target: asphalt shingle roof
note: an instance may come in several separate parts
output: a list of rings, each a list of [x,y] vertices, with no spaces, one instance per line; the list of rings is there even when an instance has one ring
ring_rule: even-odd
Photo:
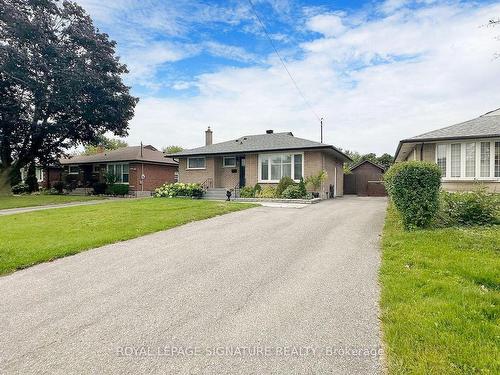
[[[408,139],[408,141],[417,140],[415,141],[430,139],[443,139],[458,138],[487,137],[500,136],[500,109],[498,109],[471,120],[432,131]]]
[[[81,155],[60,159],[60,163],[64,165],[71,164],[99,163],[133,161],[147,162],[178,165],[178,163],[171,158],[166,158],[163,152],[150,148],[152,146],[142,146],[142,157],[141,154],[141,146],[131,146],[129,147],[125,147],[114,150],[87,156]]]
[[[343,159],[350,160],[346,155],[332,145],[325,144],[296,137],[290,132],[253,135],[244,136],[237,139],[187,150],[178,153],[167,155],[173,157],[178,157],[202,155],[231,154],[287,150],[314,149],[331,149],[335,152]]]

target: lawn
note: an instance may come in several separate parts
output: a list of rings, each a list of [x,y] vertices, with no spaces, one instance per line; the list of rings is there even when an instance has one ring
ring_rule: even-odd
[[[42,262],[74,254],[92,248],[137,237],[145,234],[175,227],[190,222],[256,206],[251,204],[197,200],[156,198],[158,199],[148,199],[115,201],[97,205],[68,207],[6,216],[0,217],[0,274],[4,274]]]
[[[381,304],[383,329],[389,374],[500,374],[500,323],[499,319],[500,285],[500,227],[451,228],[404,232],[394,210],[389,208],[382,241],[383,251],[380,279],[382,288]]]
[[[0,195],[0,210],[3,209],[17,208],[37,206],[75,202],[87,201],[89,200],[102,199],[104,198],[89,196],[80,196],[58,195],[23,195],[19,196],[5,195]]]

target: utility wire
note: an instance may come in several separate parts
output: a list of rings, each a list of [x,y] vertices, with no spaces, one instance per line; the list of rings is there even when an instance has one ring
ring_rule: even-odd
[[[259,16],[253,3],[252,0],[248,0],[252,11],[259,23],[262,29],[270,43],[274,51],[278,57],[281,63],[294,85],[300,95],[304,101],[316,118],[320,121],[322,120],[316,112],[298,85],[296,81],[287,67],[285,62],[279,53],[263,22]]]

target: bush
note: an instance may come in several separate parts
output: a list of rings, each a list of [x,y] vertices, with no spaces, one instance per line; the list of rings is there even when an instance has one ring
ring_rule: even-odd
[[[281,197],[283,192],[290,186],[295,185],[295,183],[291,178],[291,177],[286,176],[282,178],[281,179],[276,188],[276,195],[277,197]]]
[[[52,188],[58,193],[56,194],[62,194],[64,190],[65,185],[63,181],[57,181],[52,184]]]
[[[77,187],[78,175],[71,174],[67,174],[64,178],[65,182],[65,184],[64,188],[70,191],[74,190]]]
[[[301,178],[299,183],[298,186],[300,190],[301,196],[303,197],[307,197],[307,192],[306,185],[303,178]]]
[[[487,193],[485,188],[478,188],[471,192],[442,192],[441,197],[441,206],[439,214],[435,222],[439,226],[468,225],[484,225],[493,224],[498,221],[500,206],[500,195]]]
[[[298,199],[305,198],[307,193],[298,185],[300,184],[294,184],[296,185],[291,185],[286,188],[283,192],[281,196],[282,198],[289,199]]]
[[[261,191],[262,189],[261,185],[257,183],[256,183],[254,187],[254,192],[257,193]]]
[[[119,196],[128,195],[129,191],[129,185],[125,184],[113,184],[115,185],[110,185],[107,190],[107,191],[110,195]]]
[[[13,186],[12,187],[11,189],[13,194],[24,194],[29,193],[29,187],[26,183],[22,183],[22,182],[18,184]]]
[[[180,196],[193,197],[198,198],[203,196],[203,190],[200,184],[194,183],[182,183],[178,182],[178,183],[165,184],[155,190],[155,197],[167,197],[171,198]]]
[[[240,197],[243,198],[251,198],[255,197],[255,189],[249,186],[246,186],[240,189]]]
[[[93,191],[95,195],[101,195],[106,193],[107,188],[107,184],[104,182],[95,182],[93,185]]]
[[[326,180],[328,175],[326,171],[322,170],[316,175],[308,176],[305,181],[305,184],[310,186],[312,190],[316,191],[317,193],[320,188],[322,183]]]
[[[257,194],[256,192],[256,197],[261,198],[275,198],[277,195],[276,190],[277,189],[271,186],[266,186],[260,190]]]
[[[408,162],[404,162],[393,165],[384,176],[386,188],[391,198],[402,217],[404,227],[408,229],[425,227],[429,224],[439,209],[439,191],[441,180],[441,170],[436,164],[427,162],[417,161],[412,161]]]

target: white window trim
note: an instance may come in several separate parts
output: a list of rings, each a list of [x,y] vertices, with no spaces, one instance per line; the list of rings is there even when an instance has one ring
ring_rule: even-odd
[[[494,175],[495,161],[494,156],[495,149],[494,147],[495,143],[500,141],[498,138],[485,138],[487,139],[478,138],[476,139],[468,139],[435,143],[435,163],[437,163],[437,145],[446,145],[446,175],[442,177],[442,181],[446,182],[459,181],[471,181],[500,182],[500,177],[495,177]],[[480,177],[480,167],[481,145],[482,142],[490,142],[490,177]],[[451,144],[461,144],[461,177],[451,177]],[[465,177],[466,167],[465,155],[466,155],[465,149],[467,143],[475,143],[476,150],[475,155],[475,177]]]
[[[80,170],[79,165],[69,165],[68,168],[68,174],[71,175],[78,175]],[[71,172],[71,167],[76,167],[78,168],[78,172]]]
[[[292,155],[291,167],[292,179],[296,182],[300,182],[300,179],[295,179],[294,172],[294,155],[302,155],[302,170],[301,172],[303,178],[304,174],[304,168],[305,160],[303,152],[276,152],[272,153],[258,154],[258,182],[263,184],[268,183],[279,183],[280,180],[262,180],[262,165],[261,161],[265,156],[268,160],[268,173],[269,179],[271,176],[271,162],[270,157],[277,155]]]
[[[124,165],[128,165],[129,173],[128,172],[129,178],[129,182],[116,182],[116,184],[130,185],[130,163],[107,163],[106,166],[106,173],[108,173],[109,167],[111,165],[115,166],[116,165],[121,165],[122,167],[122,175],[121,177],[123,181],[123,167]]]
[[[223,159],[223,163],[222,163],[223,168],[236,168],[237,165],[236,156],[224,156]],[[225,163],[226,159],[234,159],[234,164],[230,165],[226,165]]]
[[[186,170],[205,170],[206,168],[206,157],[188,157],[187,159]],[[189,167],[189,160],[191,159],[203,159],[204,161],[204,167],[200,167],[194,168]]]

